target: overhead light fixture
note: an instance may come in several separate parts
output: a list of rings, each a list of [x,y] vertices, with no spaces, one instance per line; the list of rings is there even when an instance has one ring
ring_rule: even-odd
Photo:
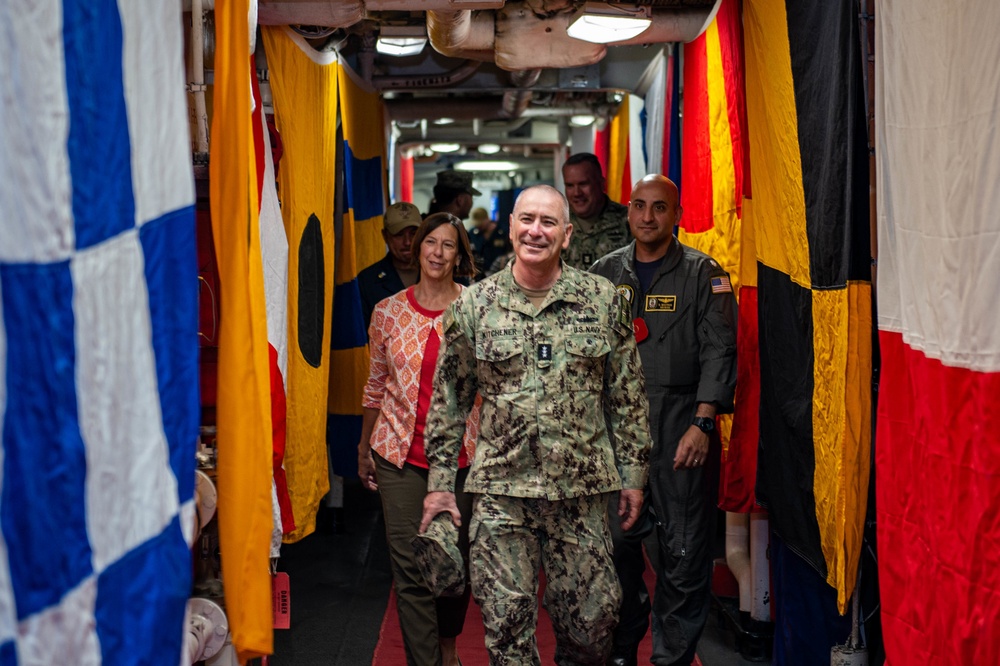
[[[458,151],[461,147],[461,145],[456,143],[433,143],[428,146],[433,151],[439,153],[449,153]]]
[[[479,144],[478,150],[481,154],[492,155],[498,153],[501,149],[501,145],[489,143]]]
[[[427,42],[426,30],[425,26],[397,26],[385,25],[380,28],[379,37],[376,43],[376,51],[382,54],[397,57],[402,57],[420,54],[423,50]]]
[[[594,115],[590,114],[583,114],[579,115],[573,115],[570,119],[570,125],[574,127],[585,127],[594,123],[596,119]]]
[[[447,125],[452,124],[456,121],[452,118],[446,117],[438,118],[432,122],[436,125]]]
[[[455,169],[467,171],[507,171],[519,168],[517,163],[510,161],[470,161],[457,162],[454,166]]]
[[[630,39],[644,32],[652,23],[650,6],[613,5],[604,3],[588,2],[584,4],[583,13],[573,21],[567,29],[567,33],[570,37],[584,41],[601,44],[617,42]]]

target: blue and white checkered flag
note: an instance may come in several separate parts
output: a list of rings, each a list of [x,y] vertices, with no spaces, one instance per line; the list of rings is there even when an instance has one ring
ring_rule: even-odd
[[[6,67],[0,83],[0,379],[0,664],[178,664],[186,602],[191,584],[190,536],[193,532],[194,452],[198,422],[197,276],[189,134],[185,103],[180,3],[97,0],[36,0],[0,3],[0,47]]]

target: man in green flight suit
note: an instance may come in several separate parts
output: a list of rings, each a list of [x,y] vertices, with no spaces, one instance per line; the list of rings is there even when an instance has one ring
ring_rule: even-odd
[[[421,531],[440,512],[449,512],[458,524],[453,488],[464,424],[478,391],[482,398],[479,436],[465,488],[475,496],[470,532],[470,570],[473,595],[481,606],[491,664],[540,664],[535,637],[539,567],[546,573],[546,605],[555,627],[558,664],[603,664],[608,657],[621,596],[612,560],[607,506],[611,493],[621,490],[617,511],[624,526],[631,526],[639,514],[647,475],[650,440],[644,384],[629,311],[608,280],[569,267],[559,258],[572,236],[567,201],[555,188],[542,185],[528,188],[518,197],[509,223],[516,260],[501,271],[466,290],[444,314],[442,346],[427,425],[426,451],[430,467]]]
[[[659,553],[653,604],[653,649],[651,662],[659,666],[689,666],[709,612],[711,577],[711,540],[714,533],[720,443],[715,427],[715,415],[732,412],[736,377],[736,303],[728,273],[710,256],[683,245],[672,234],[681,212],[676,184],[660,174],[645,176],[634,186],[629,204],[629,222],[635,241],[599,260],[590,270],[611,280],[630,307],[644,369],[654,441],[649,482],[649,502],[633,528],[612,519],[615,564],[624,590],[620,623],[615,633],[612,666],[635,665],[637,648],[649,625],[650,601],[642,576],[644,568],[642,541],[655,527]]]
[[[571,213],[570,221],[573,227],[572,239],[562,258],[565,263],[581,270],[587,270],[592,263],[612,251],[628,244],[631,238],[627,221],[628,208],[610,199],[605,192],[606,184],[598,158],[590,153],[577,153],[568,158],[562,168],[564,186]]]

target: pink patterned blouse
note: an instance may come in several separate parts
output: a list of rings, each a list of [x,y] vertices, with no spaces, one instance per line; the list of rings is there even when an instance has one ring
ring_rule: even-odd
[[[417,416],[421,385],[421,377],[431,331],[435,330],[438,340],[442,335],[441,312],[429,311],[418,304],[410,287],[378,303],[374,309],[369,330],[370,369],[362,400],[363,407],[380,410],[370,441],[371,449],[400,469],[407,460],[417,427]],[[473,457],[475,439],[478,432],[478,402],[467,420],[461,460],[463,465]],[[426,382],[434,381],[432,377],[425,377]],[[421,466],[419,461],[409,460]]]

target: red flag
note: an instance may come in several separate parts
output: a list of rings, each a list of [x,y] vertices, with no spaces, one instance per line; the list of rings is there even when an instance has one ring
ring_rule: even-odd
[[[684,47],[685,80],[681,199],[683,210],[678,236],[683,243],[709,254],[728,271],[740,303],[738,370],[736,413],[731,417],[720,417],[723,450],[719,497],[720,507],[731,511],[749,511],[754,505],[758,427],[759,369],[757,362],[756,269],[752,240],[748,244],[742,218],[743,201],[747,182],[749,153],[746,149],[746,112],[741,18],[738,0],[723,0],[714,20],[702,35]]]

